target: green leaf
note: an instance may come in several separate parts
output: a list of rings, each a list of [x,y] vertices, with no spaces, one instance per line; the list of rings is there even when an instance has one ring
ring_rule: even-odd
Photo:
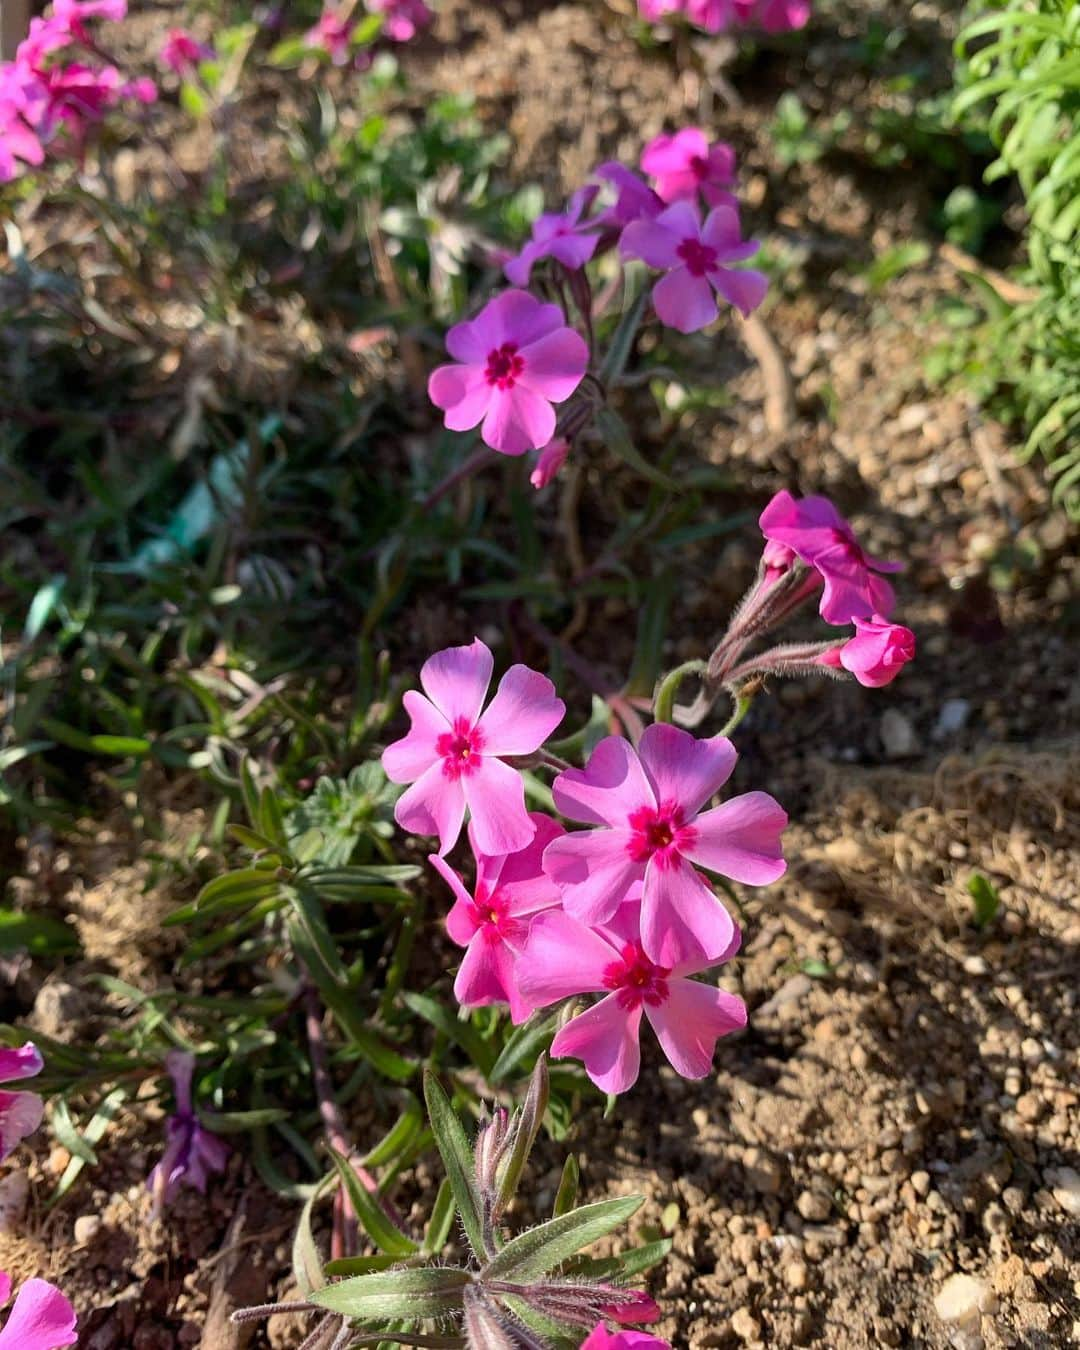
[[[330,1153],[343,1183],[354,1212],[370,1238],[381,1251],[390,1256],[403,1257],[413,1254],[419,1250],[418,1245],[398,1228],[384,1211],[378,1201],[359,1180],[353,1168],[347,1160],[331,1148]]]
[[[74,1156],[94,1166],[97,1162],[97,1157],[93,1148],[78,1132],[70,1113],[67,1103],[63,1098],[58,1098],[54,1105],[50,1122],[54,1134],[60,1144]]]
[[[461,1310],[464,1288],[473,1281],[468,1273],[462,1270],[439,1268],[394,1270],[362,1276],[329,1285],[310,1294],[310,1301],[329,1310],[357,1320],[362,1324],[402,1318],[410,1321],[451,1316]]]
[[[967,882],[967,889],[974,902],[974,922],[977,928],[982,929],[989,925],[996,916],[1000,908],[1000,896],[995,886],[982,874],[974,873]]]
[[[325,1275],[336,1278],[360,1276],[392,1269],[401,1263],[401,1257],[382,1254],[381,1255],[345,1257],[327,1261],[324,1270]]]
[[[595,420],[597,428],[604,442],[614,455],[646,479],[672,492],[679,491],[677,483],[646,460],[634,443],[629,431],[622,419],[610,408],[602,407],[597,411]]]
[[[118,1087],[107,1096],[91,1119],[82,1136],[83,1144],[90,1150],[101,1141],[120,1108],[127,1098],[128,1090],[123,1087]],[[70,1160],[49,1203],[54,1204],[68,1192],[86,1164],[85,1152],[83,1156],[76,1154]]]
[[[444,1004],[426,995],[412,992],[406,992],[401,996],[409,1009],[439,1030],[451,1041],[461,1047],[472,1062],[486,1077],[495,1059],[493,1049],[470,1022],[450,1012]]]
[[[523,1282],[536,1279],[557,1267],[584,1247],[600,1239],[616,1227],[628,1221],[643,1203],[643,1196],[613,1198],[585,1206],[548,1221],[518,1236],[504,1246],[485,1268],[484,1277],[490,1279],[505,1279]]]
[[[427,1255],[438,1255],[449,1240],[452,1229],[455,1210],[453,1191],[448,1179],[444,1178],[440,1184],[432,1210],[422,1248]]]
[[[604,358],[600,374],[601,381],[607,388],[617,383],[626,368],[650,293],[649,287],[645,285],[643,276],[636,276],[635,279],[640,288],[636,296],[621,317]]]
[[[546,1057],[541,1054],[535,1065],[524,1102],[514,1114],[514,1132],[511,1146],[500,1168],[497,1200],[495,1206],[495,1216],[501,1215],[514,1197],[530,1153],[542,1123],[549,1099],[550,1091]]]
[[[383,1166],[390,1163],[400,1154],[406,1151],[423,1127],[423,1117],[419,1102],[411,1092],[406,1093],[406,1108],[392,1127],[374,1147],[363,1157],[362,1162],[365,1167]]]
[[[245,1133],[253,1129],[288,1119],[291,1113],[283,1108],[266,1107],[254,1109],[225,1112],[220,1113],[202,1109],[198,1113],[200,1123],[207,1129],[216,1134],[228,1134]]]
[[[76,934],[68,925],[46,914],[31,913],[27,914],[0,907],[0,953],[10,953],[24,950],[35,956],[61,954],[78,950],[79,944]]]
[[[259,798],[258,831],[274,842],[275,846],[287,851],[287,836],[281,807],[276,793],[271,787],[264,787]]]
[[[475,1171],[473,1153],[464,1129],[436,1076],[429,1070],[424,1071],[424,1091],[430,1122],[469,1244],[478,1260],[484,1260],[486,1255],[481,1201],[474,1183]]]
[[[490,1083],[497,1084],[505,1080],[523,1062],[539,1053],[549,1045],[555,1033],[557,1016],[553,1014],[539,1021],[530,1020],[517,1028],[512,1032],[487,1077]]]
[[[302,1297],[306,1298],[311,1292],[325,1284],[325,1272],[314,1239],[311,1226],[312,1213],[320,1192],[317,1188],[306,1200],[300,1214],[292,1246],[292,1264],[293,1276]]]
[[[557,1218],[572,1211],[577,1201],[580,1181],[580,1169],[575,1155],[569,1154],[566,1159],[553,1207],[553,1217]]]
[[[339,954],[316,891],[305,883],[301,882],[284,889],[310,942],[326,974],[344,988],[348,986],[348,974]]]

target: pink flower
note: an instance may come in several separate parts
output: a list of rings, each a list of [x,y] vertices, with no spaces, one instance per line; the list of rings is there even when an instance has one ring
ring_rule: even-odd
[[[499,757],[527,755],[537,750],[560,722],[566,710],[549,679],[521,664],[512,666],[502,678],[494,698],[481,715],[493,668],[492,652],[477,638],[471,645],[448,648],[427,659],[419,674],[424,693],[408,691],[403,702],[413,724],[408,734],[385,749],[381,764],[392,782],[413,784],[396,803],[395,818],[401,827],[414,833],[438,835],[442,856],[457,842],[467,805],[472,817],[472,841],[478,853],[497,856],[518,852],[534,838],[536,825],[525,810],[523,784],[518,772]]]
[[[874,615],[888,616],[893,608],[894,598],[892,587],[874,573],[898,572],[903,564],[873,558],[863,552],[851,527],[826,497],[813,496],[797,500],[785,489],[773,497],[760,516],[759,525],[767,540],[765,559],[770,568],[782,569],[791,554],[818,572],[825,584],[819,612],[828,623],[842,625]]]
[[[645,953],[661,966],[672,967],[689,960],[715,961],[730,948],[736,931],[731,918],[692,864],[696,863],[738,881],[759,886],[776,880],[785,870],[780,841],[788,816],[773,798],[760,790],[739,795],[708,811],[701,808],[728,779],[738,758],[734,745],[723,735],[701,740],[674,726],[658,723],[646,728],[637,751],[620,736],[601,739],[584,770],[569,769],[556,776],[552,787],[556,806],[563,815],[601,828],[566,835],[550,844],[544,854],[544,869],[562,891],[563,906],[572,917],[593,927],[610,921],[635,886],[642,883],[641,930]]]
[[[199,63],[213,59],[215,54],[213,48],[204,43],[199,42],[192,34],[182,28],[171,28],[168,32],[160,53],[161,64],[180,75],[186,75],[196,68]]]
[[[46,56],[72,42],[73,36],[70,23],[65,19],[60,19],[55,14],[49,17],[34,17],[30,21],[27,37],[16,48],[16,61],[28,66],[38,66]]]
[[[538,490],[548,485],[562,468],[568,456],[570,448],[569,444],[564,438],[555,437],[540,451],[535,467],[530,475],[530,484]]]
[[[73,1307],[60,1290],[47,1281],[35,1278],[25,1281],[20,1288],[4,1326],[0,1331],[0,1350],[57,1350],[77,1343],[77,1319]],[[8,1302],[12,1287],[10,1277],[0,1270],[0,1308]]]
[[[40,98],[40,89],[32,73],[19,62],[0,64],[0,183],[10,181],[21,172],[23,165],[40,165],[44,160],[44,150],[39,136],[27,120]]]
[[[874,688],[889,684],[899,673],[903,666],[915,657],[916,637],[910,629],[890,622],[875,614],[870,620],[855,618],[854,623],[856,635],[841,645],[825,653],[818,659],[823,664],[848,670],[862,686]]]
[[[638,0],[638,6],[641,17],[650,22],[655,22],[669,14],[684,12],[686,0]]]
[[[731,146],[722,142],[708,143],[705,133],[698,127],[687,127],[672,135],[659,135],[645,147],[641,160],[642,171],[656,179],[656,192],[667,204],[682,199],[695,200],[699,189],[710,206],[725,205],[735,208],[737,203],[727,190],[735,181],[735,153]]]
[[[759,28],[770,34],[801,29],[807,24],[811,10],[810,0],[734,0],[736,18],[742,26]]]
[[[687,0],[687,16],[690,23],[709,33],[715,34],[730,27],[735,19],[734,0]]]
[[[609,1332],[602,1322],[596,1327],[581,1344],[580,1350],[671,1350],[669,1343],[648,1333],[621,1330],[614,1333]]]
[[[732,955],[739,945],[739,932],[732,928],[728,947],[715,958],[688,960],[666,965],[651,961],[635,933],[637,904],[625,904],[610,929],[590,928],[562,910],[546,911],[534,919],[515,973],[522,996],[537,1008],[586,993],[604,994],[599,1001],[569,1020],[552,1040],[551,1055],[556,1058],[571,1057],[581,1059],[590,1078],[603,1092],[620,1093],[634,1086],[640,1066],[639,1032],[643,1012],[671,1065],[685,1078],[702,1078],[710,1071],[716,1039],[746,1025],[746,1008],[740,998],[688,977]]]
[[[423,0],[366,0],[368,10],[373,13],[381,13],[386,15],[384,30],[391,40],[399,42],[409,41],[423,28],[431,22],[434,15]]]
[[[350,38],[353,26],[349,20],[332,7],[324,9],[318,21],[305,35],[305,42],[309,47],[325,51],[330,57],[334,65],[346,65],[350,56]]]
[[[616,190],[616,200],[593,218],[595,225],[612,226],[620,230],[631,222],[640,219],[654,219],[664,209],[664,202],[636,173],[615,161],[600,164],[594,171],[594,175],[608,183]]]
[[[686,334],[704,328],[717,317],[718,309],[714,290],[746,316],[763,301],[768,282],[763,273],[753,270],[732,270],[722,264],[744,260],[759,250],[755,241],[742,241],[737,213],[728,206],[715,206],[702,225],[697,207],[689,201],[678,201],[666,208],[655,220],[633,222],[624,230],[619,247],[624,256],[641,258],[650,266],[668,271],[652,290],[654,308],[664,324]]]
[[[445,424],[450,430],[466,431],[480,424],[483,442],[502,453],[516,455],[545,446],[555,433],[556,417],[552,404],[567,400],[581,382],[588,365],[588,348],[578,333],[566,326],[563,313],[557,304],[544,304],[528,293],[517,289],[502,292],[484,306],[475,319],[454,325],[447,334],[446,348],[458,364],[441,365],[431,375],[428,388],[432,402],[446,413]]]
[[[603,1286],[608,1289],[612,1297],[612,1302],[598,1309],[606,1319],[622,1324],[647,1324],[660,1320],[662,1314],[659,1306],[653,1298],[643,1291],[623,1287]]]
[[[509,1003],[513,1024],[524,1022],[534,1009],[521,995],[514,977],[514,958],[520,954],[532,915],[559,904],[558,891],[544,873],[541,864],[544,847],[566,831],[551,817],[537,813],[528,813],[536,834],[521,851],[497,856],[485,855],[473,847],[476,864],[476,882],[473,894],[469,894],[458,874],[437,854],[428,859],[454,892],[455,903],[446,919],[450,939],[467,950],[455,980],[454,993],[460,1004],[467,1009],[498,1003]],[[470,826],[470,843],[475,832]]]
[[[597,194],[598,187],[589,186],[577,190],[570,199],[566,212],[541,214],[533,224],[531,239],[504,267],[504,274],[513,285],[523,287],[528,285],[533,265],[545,257],[553,257],[571,272],[580,268],[594,255],[599,238],[594,230],[595,222],[582,221],[582,217]]]
[[[219,1138],[202,1127],[193,1108],[191,1086],[195,1062],[194,1055],[174,1049],[166,1057],[166,1067],[173,1081],[176,1109],[166,1122],[166,1145],[162,1158],[150,1173],[147,1184],[153,1196],[155,1215],[159,1215],[165,1204],[172,1202],[181,1184],[187,1185],[205,1194],[210,1172],[222,1172],[227,1164],[229,1147]]]
[[[7,1157],[22,1140],[38,1129],[43,1115],[43,1101],[36,1093],[24,1091],[9,1092],[0,1089],[0,1161]],[[27,1042],[20,1048],[0,1048],[0,1085],[35,1077],[44,1067],[41,1054],[32,1042]]]

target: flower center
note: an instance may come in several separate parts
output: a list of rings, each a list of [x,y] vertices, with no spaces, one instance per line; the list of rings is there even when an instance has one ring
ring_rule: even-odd
[[[511,389],[524,370],[525,364],[515,343],[505,342],[500,347],[493,349],[488,353],[485,377],[489,384],[502,390]]]
[[[651,1007],[657,1007],[667,1000],[669,992],[667,982],[670,969],[655,964],[647,958],[639,942],[632,941],[625,944],[619,960],[611,962],[604,970],[604,987],[617,993],[618,1002],[625,1010],[631,1010],[640,1006],[643,1002]]]
[[[481,932],[486,943],[496,945],[523,936],[521,923],[510,914],[507,901],[498,889],[488,893],[483,885],[479,885],[473,903],[473,918]]]
[[[484,742],[483,735],[478,728],[470,725],[466,718],[460,717],[455,720],[452,730],[441,734],[436,740],[436,751],[443,761],[443,775],[454,781],[474,771]]]
[[[684,813],[681,806],[672,802],[664,802],[658,808],[642,807],[629,816],[628,823],[631,833],[627,851],[635,862],[645,862],[653,858],[660,867],[674,866],[681,848],[691,844],[696,834],[691,826],[684,824]]]
[[[690,160],[690,167],[695,176],[700,180],[704,180],[708,178],[710,171],[710,165],[707,158],[700,155],[693,155]]]
[[[691,275],[698,277],[705,275],[708,271],[715,267],[717,260],[717,250],[694,238],[687,238],[680,243],[676,250],[677,256],[682,259]]]

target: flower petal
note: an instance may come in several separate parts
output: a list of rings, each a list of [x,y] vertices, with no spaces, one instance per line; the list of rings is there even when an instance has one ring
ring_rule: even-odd
[[[572,819],[588,823],[625,827],[630,815],[642,806],[656,807],[655,797],[636,753],[629,741],[616,735],[601,740],[594,749],[584,769],[566,769],[555,778],[552,789],[556,806],[560,813]]]
[[[77,1318],[71,1303],[55,1286],[41,1279],[32,1278],[22,1284],[0,1336],[0,1350],[52,1350],[77,1343]]]
[[[398,799],[395,808],[395,819],[402,828],[412,833],[438,836],[440,843],[440,854],[444,854],[452,848],[459,835],[465,811],[465,797],[460,780],[453,780],[443,773],[442,763],[435,763]]]
[[[774,798],[760,790],[737,796],[698,816],[694,822],[695,838],[681,851],[692,861],[737,881],[753,885],[769,884],[784,874],[786,864],[782,855],[782,833],[787,824],[787,814]]]
[[[753,269],[730,270],[725,268],[718,268],[709,272],[709,277],[718,292],[745,317],[762,303],[768,290],[768,277],[763,273]]]
[[[588,347],[580,335],[570,328],[563,327],[522,348],[519,354],[525,365],[515,390],[519,387],[527,388],[553,402],[560,403],[569,397],[579,385],[588,367]]]
[[[445,412],[444,422],[449,429],[457,431],[471,430],[481,422],[491,402],[494,391],[483,370],[474,366],[456,365],[444,365],[435,369],[429,379],[428,394],[433,404]]]
[[[531,924],[526,941],[516,963],[515,980],[524,997],[539,1008],[568,997],[603,990],[606,969],[618,959],[618,951],[603,938],[562,911],[552,910],[538,915]]]
[[[594,925],[608,922],[643,873],[642,865],[631,856],[629,831],[603,827],[564,835],[550,844],[544,854],[544,870],[561,892],[562,903],[567,912],[583,923]]]
[[[488,344],[487,351],[509,341],[522,348],[565,324],[565,316],[557,304],[540,302],[528,291],[513,289],[503,292],[488,303],[473,322],[479,333],[483,335]]]
[[[558,904],[560,900],[558,888],[544,872],[542,862],[544,851],[551,842],[565,834],[563,826],[549,815],[530,811],[529,816],[535,827],[535,834],[526,848],[508,856],[503,860],[497,880],[498,888],[507,903],[508,912],[515,917],[527,915]]]
[[[447,915],[446,924],[449,935],[456,944],[463,947],[468,945],[478,930],[478,925],[475,919],[475,905],[460,876],[441,856],[433,854],[428,857],[429,862],[444,880],[454,894],[455,902]]]
[[[544,447],[553,436],[556,426],[556,415],[549,401],[520,382],[506,390],[494,389],[481,429],[481,438],[489,447],[507,455],[515,456]]]
[[[0,1090],[0,1160],[8,1156],[22,1141],[38,1129],[43,1117],[44,1107],[42,1098],[36,1093],[24,1091],[11,1093]]]
[[[631,1088],[638,1077],[640,1062],[639,1032],[642,1007],[624,1009],[617,994],[611,994],[567,1023],[553,1040],[550,1053],[553,1058],[571,1057],[581,1059],[589,1077],[603,1092],[618,1094]]]
[[[420,680],[425,693],[451,725],[459,718],[464,719],[470,729],[476,725],[491,679],[493,659],[490,649],[477,638],[471,644],[446,648],[430,656],[421,669]]]
[[[705,276],[693,276],[686,266],[678,266],[662,278],[653,289],[652,298],[657,315],[665,325],[685,334],[701,330],[716,319],[718,310],[712,287]]]
[[[713,208],[709,213],[702,228],[701,236],[702,242],[726,255],[729,249],[738,247],[742,242],[742,230],[737,212],[727,205],[721,205]],[[754,244],[755,252],[758,246]]]
[[[654,723],[645,730],[637,751],[652,784],[658,802],[679,803],[688,818],[693,817],[731,775],[738,757],[733,743],[722,735],[700,740],[684,730],[667,723]]]
[[[710,1072],[717,1038],[747,1026],[746,1006],[740,998],[702,983],[676,977],[668,980],[668,998],[657,1006],[646,1005],[645,1012],[672,1067],[683,1077],[693,1079],[703,1078]]]
[[[0,1048],[0,1084],[18,1081],[33,1077],[40,1073],[44,1066],[43,1057],[34,1043],[29,1041],[20,1047],[10,1048]]]
[[[632,221],[623,231],[619,243],[620,254],[625,258],[639,258],[651,267],[667,269],[678,266],[680,262],[677,250],[681,241],[680,236],[655,220],[640,219]]]
[[[384,750],[381,761],[384,772],[393,783],[408,783],[414,781],[439,759],[436,747],[438,737],[451,731],[450,723],[428,698],[413,689],[403,696],[403,705],[411,719],[411,727],[406,736],[391,744]]]
[[[735,930],[733,919],[702,878],[685,859],[678,857],[662,867],[652,858],[646,868],[641,914],[642,946],[651,960],[670,969],[676,967],[699,970],[719,960],[721,955],[730,948]]]
[[[513,986],[513,956],[502,942],[490,942],[484,933],[478,933],[469,944],[454,982],[454,994],[460,1004],[466,1008],[486,1006],[496,1003],[509,1003]]]
[[[535,833],[535,827],[525,808],[523,782],[519,772],[496,758],[485,754],[476,758],[474,766],[459,780],[472,816],[472,836],[480,853],[493,855],[513,853],[528,846]]]
[[[555,687],[549,678],[520,663],[511,667],[502,677],[495,695],[476,725],[483,736],[482,746],[484,754],[505,755],[525,755],[537,750],[560,723],[565,713],[565,703],[555,695]]]

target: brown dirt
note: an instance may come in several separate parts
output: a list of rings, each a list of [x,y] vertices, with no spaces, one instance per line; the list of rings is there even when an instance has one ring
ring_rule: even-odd
[[[641,1083],[604,1125],[590,1112],[576,1139],[590,1193],[643,1190],[646,1225],[674,1227],[675,1253],[657,1280],[676,1346],[878,1347],[1058,1346],[1080,1342],[1080,1227],[1062,1199],[1062,1168],[1080,1169],[1080,772],[1076,559],[1036,470],[1017,465],[1002,429],[982,423],[962,396],[928,388],[921,359],[939,332],[930,308],[963,282],[923,228],[930,193],[915,167],[889,176],[841,158],[782,173],[765,131],[777,92],[793,86],[810,108],[867,111],[888,71],[863,72],[844,47],[851,15],[815,27],[807,51],[767,52],[737,82],[748,106],[733,110],[699,77],[676,77],[666,52],[642,52],[613,8],[596,2],[472,4],[447,0],[436,35],[417,54],[420,92],[473,89],[483,115],[512,135],[515,172],[556,192],[575,185],[599,158],[635,159],[642,141],[668,125],[699,119],[739,147],[754,223],[792,260],[765,320],[792,359],[801,420],[784,438],[764,430],[761,377],[729,331],[685,344],[688,367],[729,385],[730,407],[687,416],[642,412],[642,437],[729,470],[739,489],[714,509],[758,503],[778,487],[828,491],[867,533],[873,551],[911,559],[899,586],[903,618],[919,633],[919,663],[889,690],[790,685],[761,700],[738,734],[743,782],[772,790],[792,809],[789,876],[766,892],[746,892],[746,949],[730,973],[751,1006],[749,1033],[719,1048],[715,1078],[687,1084],[647,1055]],[[40,1200],[67,1160],[58,1149],[35,1160],[28,1236],[0,1238],[0,1266],[57,1275],[86,1313],[85,1347],[227,1345],[203,1331],[220,1267],[242,1242],[253,1301],[288,1287],[289,1208],[267,1198],[238,1155],[208,1201],[186,1194],[163,1227],[148,1225],[144,1178],[153,1160],[152,1134],[129,1117],[97,1168],[59,1209],[45,1213]],[[156,891],[147,850],[120,826],[86,845],[59,844],[66,866],[29,848],[20,897],[72,912],[93,963],[66,975],[71,984],[93,968],[142,983],[169,969],[155,917],[184,896]],[[752,573],[756,547],[750,531],[683,551],[666,656],[701,656]],[[575,645],[618,684],[629,666],[636,615],[620,601],[591,616]],[[987,1280],[997,1302],[977,1330],[952,1331],[935,1314],[933,1296],[955,1270]],[[874,293],[858,268],[914,233],[931,242],[929,261]],[[419,634],[477,622],[476,613],[441,597],[409,618]],[[966,881],[978,872],[999,888],[1002,912],[982,933],[973,926]],[[953,20],[921,5],[912,27],[940,55]],[[548,1146],[530,1197],[539,1213],[549,1203],[562,1151]],[[603,513],[604,460],[585,470],[590,512]],[[228,1231],[240,1194],[248,1195],[244,1232]],[[300,1336],[276,1324],[269,1344],[295,1346]],[[197,831],[198,818],[179,817],[179,834]]]

